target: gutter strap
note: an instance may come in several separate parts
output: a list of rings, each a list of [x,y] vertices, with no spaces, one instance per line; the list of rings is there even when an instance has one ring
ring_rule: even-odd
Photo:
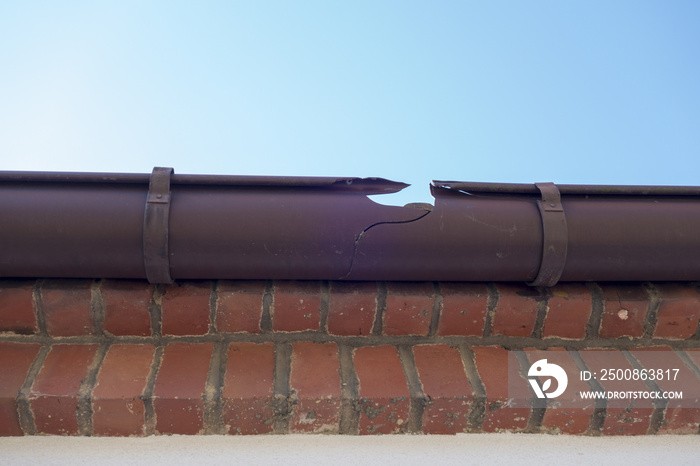
[[[168,236],[171,193],[170,188],[170,178],[173,172],[173,168],[155,167],[150,178],[149,189],[144,213],[143,236],[143,254],[146,277],[150,283],[160,283],[169,284],[173,282],[170,273],[168,246]]]
[[[543,198],[537,202],[542,219],[543,233],[543,242],[542,257],[538,274],[534,281],[527,284],[531,286],[553,286],[557,283],[563,272],[566,260],[568,244],[568,231],[565,213],[561,201],[561,195],[555,183],[535,183],[536,187],[540,190]]]

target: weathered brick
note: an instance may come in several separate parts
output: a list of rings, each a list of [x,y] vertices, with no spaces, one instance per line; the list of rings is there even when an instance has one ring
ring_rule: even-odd
[[[664,414],[664,418],[659,428],[658,434],[697,434],[700,427],[700,381],[674,352],[670,347],[648,347],[646,348],[638,348],[630,351],[645,369],[654,371],[655,377],[654,383],[663,391],[672,392],[682,392],[682,399],[669,399]],[[661,371],[662,378],[657,377],[659,368]]]
[[[38,331],[33,299],[33,292],[34,280],[2,280],[0,283],[0,334],[4,332],[25,335],[33,334]]]
[[[290,423],[290,429],[292,433],[310,432],[319,433],[337,433],[339,429],[339,422],[341,403],[341,384],[339,370],[338,348],[335,343],[323,343],[299,342],[292,345],[293,351],[290,380],[291,389],[296,391],[297,402]]]
[[[427,335],[429,331],[434,301],[434,292],[432,283],[414,282],[396,282],[387,284],[386,308],[383,325],[383,333],[387,335]]]
[[[218,285],[218,294],[216,314],[217,331],[236,333],[242,332],[249,333],[261,333],[260,324],[262,313],[262,304],[265,287],[265,281],[220,281]]]
[[[379,346],[377,347],[363,347],[355,349],[353,357],[355,369],[359,380],[360,413],[359,428],[359,434],[390,434],[404,431],[408,419],[410,404],[410,396],[402,365],[396,348],[392,346]]]
[[[644,287],[636,284],[624,285],[613,285],[601,284],[604,295],[604,306],[599,335],[603,338],[613,338],[625,336],[636,337],[642,337],[650,302],[649,296]]]
[[[42,305],[48,333],[52,336],[76,336],[94,334],[94,325],[92,316],[91,291],[92,281],[84,280],[51,280],[44,283],[41,290]]]
[[[79,399],[79,392],[82,381],[87,375],[89,367],[93,361],[98,345],[90,344],[54,344],[33,384],[29,396],[30,403],[38,433],[58,435],[78,435],[77,411]]]
[[[487,310],[488,290],[485,284],[457,283],[448,283],[441,283],[442,301],[443,305],[437,333],[443,335],[478,336],[483,335]]]
[[[115,436],[122,436],[143,435],[145,431],[145,407],[141,396],[146,386],[155,349],[151,344],[115,344],[109,350],[102,364],[92,396],[93,420],[94,435]]]
[[[653,411],[652,403],[626,399],[607,399],[606,416],[603,427],[603,435],[640,435],[648,432]],[[628,369],[633,370],[634,368],[621,352],[608,349],[587,349],[579,352],[586,365],[600,383],[605,391],[648,391],[646,386],[641,380],[633,381],[602,379],[604,369],[609,370]]]
[[[104,280],[101,285],[101,293],[104,311],[103,329],[113,335],[122,336],[130,335],[139,336],[151,336],[151,319],[149,308],[153,296],[154,286],[145,281],[125,280]]]
[[[186,282],[167,286],[162,301],[162,331],[164,335],[203,335],[208,332],[210,321],[210,304],[211,282]]]
[[[499,297],[493,318],[492,334],[516,337],[526,337],[531,335],[533,331],[537,316],[538,308],[538,302],[545,298],[538,290],[524,285],[504,284],[498,284]]]
[[[453,434],[466,431],[473,399],[473,393],[466,376],[464,367],[458,350],[445,345],[420,345],[413,348],[416,366],[428,403],[424,410],[423,417],[423,434]]]
[[[377,285],[373,282],[332,282],[330,286],[330,300],[328,320],[328,333],[335,335],[357,335],[361,336],[370,334],[375,319],[377,307]]]
[[[321,283],[317,281],[280,281],[275,283],[275,291],[273,309],[273,327],[274,331],[292,332],[310,330],[320,330],[320,306],[321,302],[320,289]]]
[[[581,339],[585,337],[586,329],[592,310],[592,295],[586,286],[582,284],[560,284],[551,289],[551,296],[549,300],[547,314],[544,324],[543,337],[553,337],[571,339]]]
[[[568,352],[563,348],[551,348],[545,351],[526,347],[525,353],[531,365],[542,359],[546,359],[548,364],[555,364],[561,367],[566,373],[568,377],[567,387],[564,393],[555,399],[548,400],[546,410],[542,420],[542,430],[552,433],[579,434],[585,434],[589,429],[595,409],[595,401],[581,398],[580,393],[591,391],[590,386],[580,378],[580,370]],[[548,377],[543,377],[539,382],[544,383]],[[552,382],[553,386],[557,382]]]
[[[273,406],[275,361],[274,344],[270,343],[257,344],[253,343],[242,342],[231,344],[228,351],[228,358],[223,391],[223,399],[224,403],[223,420],[229,433],[236,434],[260,434],[272,432],[274,419]]]
[[[697,290],[693,286],[682,284],[669,284],[661,283],[655,285],[662,295],[662,299],[658,310],[656,327],[654,333],[654,338],[682,339],[686,339],[691,337],[695,334],[700,316],[700,295]]]
[[[188,343],[176,342],[168,345],[165,349],[155,385],[153,394],[156,419],[156,431],[162,434],[198,434],[203,432],[203,398],[214,343]]]
[[[530,407],[509,407],[511,401],[508,390],[509,382],[521,377],[517,365],[508,365],[508,351],[500,347],[491,346],[489,347],[475,347],[471,348],[474,354],[476,368],[486,392],[486,403],[485,414],[482,426],[482,432],[519,431],[524,430],[527,426],[530,414]],[[523,380],[523,388],[527,382]]]
[[[0,436],[18,436],[23,434],[19,421],[16,400],[18,393],[24,382],[30,367],[40,348],[40,344],[0,342]]]

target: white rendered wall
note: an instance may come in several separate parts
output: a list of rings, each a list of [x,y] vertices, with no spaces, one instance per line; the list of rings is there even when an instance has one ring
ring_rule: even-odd
[[[610,464],[698,464],[700,460],[700,437],[694,436],[583,437],[521,434],[474,434],[451,436],[408,436],[396,435],[359,437],[304,435],[237,437],[207,436],[179,436],[136,438],[28,437],[0,438],[0,464],[65,465],[154,465],[195,464],[199,465],[236,464],[330,465],[451,464],[503,464],[533,465],[583,463]]]

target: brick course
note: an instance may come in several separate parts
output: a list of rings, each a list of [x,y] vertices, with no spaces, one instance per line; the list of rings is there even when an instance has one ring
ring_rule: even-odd
[[[541,337],[580,340],[590,338],[644,338],[647,331],[655,339],[696,340],[700,318],[700,294],[695,286],[679,283],[657,283],[649,287],[639,284],[601,284],[603,297],[596,297],[584,283],[562,283],[545,292],[516,284],[494,284],[495,304],[489,316],[490,292],[485,284],[470,283],[387,283],[383,301],[376,282],[330,282],[327,293],[318,281],[302,282],[277,281],[272,284],[274,298],[272,304],[265,304],[266,283],[261,281],[206,281],[184,282],[164,288],[162,296],[154,297],[155,286],[136,280],[103,280],[97,283],[87,280],[0,280],[0,334],[31,335],[40,331],[38,321],[43,318],[50,337],[94,335],[100,326],[109,334],[117,336],[153,336],[152,322],[170,336],[204,335],[210,332],[213,305],[215,314],[214,330],[223,333],[257,334],[265,331],[265,311],[272,314],[272,325],[267,331],[297,332],[310,330],[340,336],[366,336],[371,334],[376,322],[379,300],[383,302],[381,320],[384,335],[400,336],[405,335],[427,336],[433,330],[437,336],[480,336],[484,334],[508,337],[528,337],[541,332]],[[647,322],[653,294],[657,294],[657,309],[651,313],[653,321]],[[327,328],[321,328],[323,301],[327,304]],[[39,302],[34,303],[33,292],[38,284]],[[596,321],[598,325],[588,337],[587,330]],[[538,325],[543,302],[545,311]],[[593,311],[597,308],[603,311],[598,315]]]

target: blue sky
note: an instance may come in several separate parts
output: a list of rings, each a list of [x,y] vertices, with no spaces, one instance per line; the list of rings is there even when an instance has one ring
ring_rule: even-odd
[[[700,3],[695,1],[548,1],[371,1],[345,2],[313,1],[186,2],[182,1],[5,1],[0,8],[0,170],[31,170],[149,172],[153,166],[173,166],[177,172],[258,175],[377,176],[414,184],[396,202],[429,201],[428,185],[431,179],[475,181],[694,185],[700,183]]]

